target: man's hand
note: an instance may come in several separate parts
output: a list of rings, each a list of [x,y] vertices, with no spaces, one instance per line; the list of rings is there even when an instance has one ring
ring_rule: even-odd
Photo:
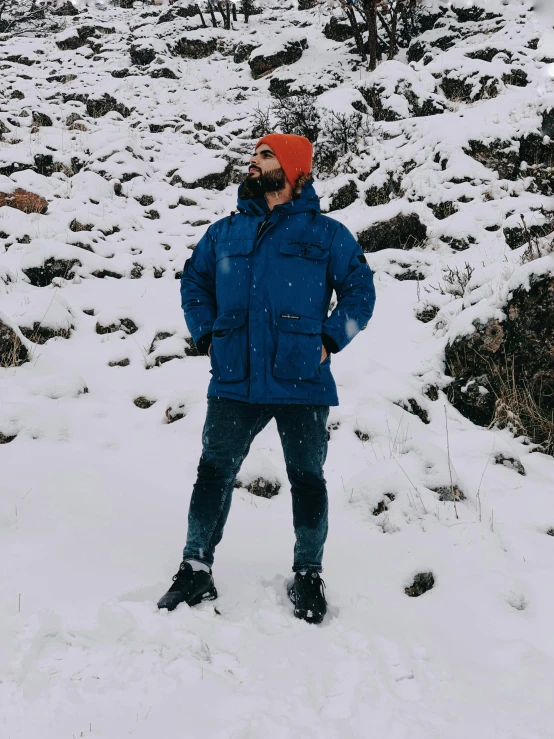
[[[211,344],[211,342],[208,348],[208,356],[210,356]]]
[[[322,346],[322,351],[320,363],[324,361],[324,360],[327,356],[327,352],[324,346]]]

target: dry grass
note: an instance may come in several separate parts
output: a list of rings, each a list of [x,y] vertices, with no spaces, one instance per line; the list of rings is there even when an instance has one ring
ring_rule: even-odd
[[[534,388],[525,380],[516,381],[513,371],[508,379],[504,377],[500,378],[500,384],[497,394],[494,417],[490,425],[502,428],[509,428],[514,435],[527,437],[532,443],[538,445],[544,453],[554,456],[554,413],[544,408],[541,402],[542,398],[542,392]]]

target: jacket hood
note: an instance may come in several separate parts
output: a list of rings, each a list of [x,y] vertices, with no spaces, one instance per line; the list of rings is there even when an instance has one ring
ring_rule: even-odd
[[[311,212],[320,213],[320,200],[313,186],[313,178],[305,183],[299,196],[285,203],[275,206],[274,210],[278,209],[282,214],[288,214],[306,212]],[[270,210],[263,196],[252,198],[240,197],[244,190],[244,182],[239,185],[237,205],[239,211],[247,214],[259,216],[268,214]]]

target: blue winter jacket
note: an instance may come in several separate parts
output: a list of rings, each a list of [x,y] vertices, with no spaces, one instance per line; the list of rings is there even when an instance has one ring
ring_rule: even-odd
[[[241,198],[242,183],[238,191],[238,212],[217,221],[208,228],[184,266],[181,279],[182,306],[190,333],[201,354],[206,354],[210,343],[211,375],[207,396],[222,396],[251,403],[273,403],[338,405],[337,389],[331,370],[331,353],[343,350],[371,318],[375,301],[373,275],[360,246],[347,228],[339,222],[321,214],[319,200],[310,178],[299,197],[269,209],[264,197]],[[328,315],[333,288],[338,302],[332,313]],[[330,355],[321,363],[322,341]]]

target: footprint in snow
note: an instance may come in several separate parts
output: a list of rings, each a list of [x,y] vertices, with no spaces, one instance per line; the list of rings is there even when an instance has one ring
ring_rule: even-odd
[[[412,669],[402,658],[397,645],[392,641],[380,635],[373,635],[371,639],[373,645],[383,665],[385,676],[391,688],[396,695],[404,700],[411,701],[417,701],[421,699],[421,689]]]

